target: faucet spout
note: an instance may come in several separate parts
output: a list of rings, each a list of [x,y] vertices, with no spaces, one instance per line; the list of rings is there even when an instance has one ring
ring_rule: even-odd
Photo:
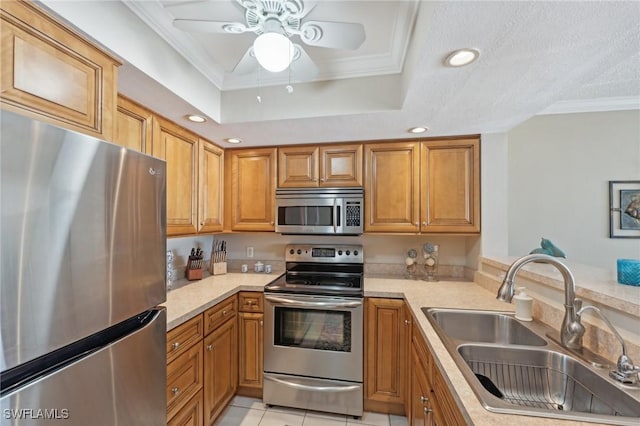
[[[584,328],[580,322],[580,318],[576,311],[581,307],[581,301],[576,299],[575,290],[575,280],[572,273],[567,266],[556,258],[548,255],[536,253],[524,256],[518,259],[510,266],[502,283],[498,291],[496,299],[510,303],[513,298],[515,290],[514,285],[515,276],[523,266],[531,262],[537,262],[551,264],[561,273],[564,283],[565,300],[564,304],[565,312],[560,332],[562,345],[571,349],[580,349],[582,346],[582,337],[584,333]]]

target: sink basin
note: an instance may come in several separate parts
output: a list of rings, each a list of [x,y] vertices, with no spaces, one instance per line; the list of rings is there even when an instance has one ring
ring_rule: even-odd
[[[453,309],[435,308],[421,308],[428,319],[438,327],[441,332],[450,337],[461,341],[536,346],[545,346],[547,342],[510,315],[505,313],[486,311]]]
[[[640,424],[640,399],[635,398],[615,384],[570,356],[555,351],[537,348],[497,346],[487,346],[472,344],[463,344],[458,346],[457,351],[471,371],[463,369],[463,373],[485,407],[490,411],[535,415],[547,417],[594,421],[612,424]]]

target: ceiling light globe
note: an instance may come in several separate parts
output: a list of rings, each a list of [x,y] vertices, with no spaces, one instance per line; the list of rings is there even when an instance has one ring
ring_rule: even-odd
[[[290,64],[293,58],[294,52],[294,48],[289,38],[279,33],[272,32],[268,32],[262,34],[255,39],[253,46],[253,50],[256,58],[262,67],[271,72],[279,72],[285,70]]]

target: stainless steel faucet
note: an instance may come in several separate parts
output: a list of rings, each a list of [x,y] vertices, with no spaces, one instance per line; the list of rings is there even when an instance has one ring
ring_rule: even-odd
[[[582,300],[575,298],[575,281],[571,272],[567,266],[556,258],[545,254],[530,254],[517,259],[509,268],[502,284],[498,291],[497,299],[506,302],[511,302],[514,295],[514,279],[519,270],[525,265],[531,262],[538,262],[551,264],[557,268],[561,273],[564,279],[565,297],[565,304],[564,302],[565,313],[560,331],[561,344],[570,349],[578,350],[582,348],[582,337],[585,331],[584,327],[580,322],[580,318],[577,312],[582,307]]]
[[[511,302],[515,291],[514,280],[516,275],[521,268],[528,263],[533,262],[547,263],[553,265],[561,272],[564,281],[565,297],[564,307],[565,312],[560,331],[560,343],[566,348],[578,351],[582,349],[582,339],[585,329],[581,322],[581,314],[587,310],[594,310],[599,315],[621,344],[622,348],[622,353],[617,361],[617,370],[610,372],[610,376],[616,380],[626,384],[638,384],[640,380],[640,366],[635,366],[632,360],[627,355],[626,346],[623,339],[610,322],[598,308],[593,306],[582,307],[582,300],[575,297],[575,279],[567,266],[556,258],[545,254],[530,254],[517,259],[509,268],[499,290],[496,298],[502,301]]]

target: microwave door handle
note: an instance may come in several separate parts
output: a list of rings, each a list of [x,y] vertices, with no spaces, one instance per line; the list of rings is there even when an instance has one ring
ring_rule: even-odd
[[[338,302],[329,302],[307,301],[303,301],[267,295],[265,295],[264,298],[269,301],[282,305],[297,307],[309,307],[332,308],[355,308],[362,305],[362,301]]]
[[[336,225],[338,222],[338,208],[337,204],[338,200],[339,199],[335,198],[333,200],[333,233],[335,234],[339,233],[338,232]]]

